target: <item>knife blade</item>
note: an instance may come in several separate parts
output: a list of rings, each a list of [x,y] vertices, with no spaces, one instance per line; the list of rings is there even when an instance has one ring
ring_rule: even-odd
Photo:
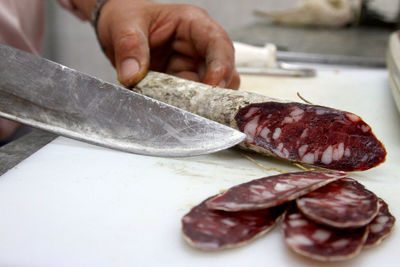
[[[139,154],[157,156],[192,156],[210,153],[225,149],[235,145],[245,138],[244,134],[234,129],[134,92],[120,86],[114,85],[59,64],[5,45],[0,44],[0,116],[60,135],[86,142],[118,150]]]

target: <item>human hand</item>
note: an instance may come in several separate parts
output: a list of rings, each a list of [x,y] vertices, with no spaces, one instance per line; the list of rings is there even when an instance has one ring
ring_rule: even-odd
[[[234,50],[232,42],[225,31],[202,9],[188,5],[163,4],[145,0],[109,0],[104,5],[101,11],[97,28],[99,40],[108,58],[117,69],[119,81],[126,86],[133,86],[142,79],[149,69],[166,73],[216,86],[237,89],[240,83],[239,76],[235,69],[234,62]],[[84,1],[76,1],[77,7]]]

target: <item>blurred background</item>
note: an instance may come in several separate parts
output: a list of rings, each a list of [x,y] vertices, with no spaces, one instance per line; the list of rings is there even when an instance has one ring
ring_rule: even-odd
[[[227,30],[233,40],[256,45],[262,46],[266,43],[275,43],[279,51],[305,52],[312,54],[348,55],[352,56],[369,57],[373,59],[383,59],[389,34],[398,28],[399,8],[399,0],[278,0],[234,0],[226,1],[204,0],[171,0],[159,2],[194,4],[203,8]],[[58,5],[57,1],[46,0],[46,32],[43,53],[45,57],[86,73],[96,76],[110,82],[116,82],[115,71],[103,54],[98,45],[91,25],[78,19]]]

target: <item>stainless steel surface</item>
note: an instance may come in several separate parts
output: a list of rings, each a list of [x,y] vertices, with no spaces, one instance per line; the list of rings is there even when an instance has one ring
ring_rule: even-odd
[[[343,55],[321,54],[306,53],[294,52],[278,51],[277,54],[277,61],[298,62],[311,63],[322,64],[341,65],[358,66],[363,67],[382,68],[386,67],[385,59],[383,58],[366,57],[356,56]]]
[[[241,74],[259,75],[276,76],[302,77],[313,77],[317,74],[315,69],[302,67],[297,65],[280,62],[278,62],[276,67],[274,68],[252,67],[237,67],[237,71]]]
[[[147,97],[137,94],[119,86],[108,83],[58,64],[4,45],[0,45],[0,116],[60,135],[111,148],[134,153],[159,156],[190,156],[210,153],[230,147],[238,143],[244,139],[245,135],[233,129]]]
[[[393,29],[387,28],[368,26],[335,28],[319,27],[300,27],[288,26],[266,22],[259,21],[242,28],[238,28],[230,33],[231,38],[235,41],[246,43],[259,46],[263,46],[267,43],[272,43],[276,45],[278,49],[278,60],[289,62],[304,62],[360,66],[385,67],[384,59],[387,46],[387,41]]]

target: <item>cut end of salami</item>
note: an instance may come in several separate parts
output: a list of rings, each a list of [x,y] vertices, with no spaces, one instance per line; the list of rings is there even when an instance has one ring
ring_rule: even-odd
[[[240,246],[266,233],[272,228],[283,213],[286,207],[282,206],[250,212],[228,212],[208,209],[204,201],[195,207],[187,214],[182,219],[182,230],[186,241],[193,247],[204,250],[218,250]]]
[[[361,250],[368,233],[367,227],[364,227],[347,231],[342,229],[336,229],[324,227],[309,220],[299,211],[295,205],[293,205],[287,210],[282,223],[282,228],[285,240],[285,242],[290,249],[299,254],[316,260],[325,261],[340,261],[349,259],[357,255]]]
[[[329,169],[348,171],[360,171],[369,169],[378,165],[384,161],[386,156],[386,151],[383,145],[373,134],[370,127],[357,115],[347,112],[321,106],[294,103],[266,102],[258,104],[252,104],[240,109],[235,118],[238,128],[248,136],[245,142],[248,147],[256,147],[261,148],[267,153],[281,158]]]
[[[395,218],[390,212],[387,204],[380,198],[378,202],[379,204],[379,211],[377,215],[374,219],[368,226],[369,232],[368,237],[363,247],[372,247],[377,245],[385,238],[390,234],[392,230],[395,223]]]
[[[228,211],[252,210],[268,208],[293,200],[338,179],[345,177],[347,173],[341,172],[334,172],[309,171],[305,172],[298,172],[281,174],[258,179],[232,187],[222,194],[212,198],[206,202],[209,208]]]
[[[300,211],[308,218],[314,222],[337,228],[356,228],[365,226],[374,219],[378,212],[378,200],[377,196],[355,180],[350,178],[343,178],[318,189],[296,200],[297,205]]]

